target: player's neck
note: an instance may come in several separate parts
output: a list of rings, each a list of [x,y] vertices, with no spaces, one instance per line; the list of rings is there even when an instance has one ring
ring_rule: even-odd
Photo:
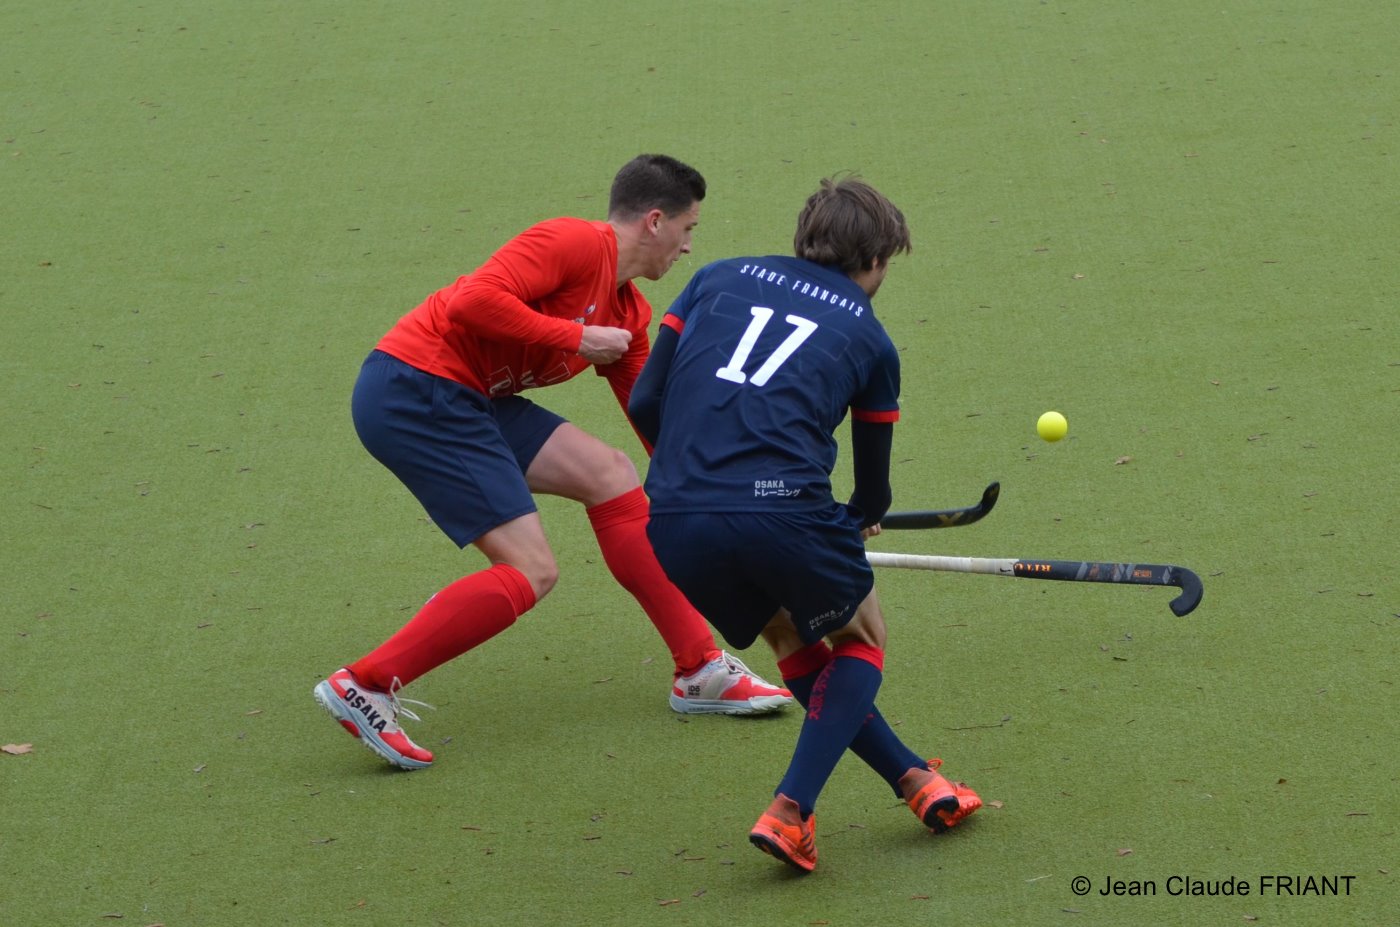
[[[621,287],[629,281],[641,276],[645,266],[644,238],[639,222],[622,222],[612,219],[607,220],[614,231],[617,244],[617,286]]]
[[[880,287],[886,275],[888,268],[888,262],[876,261],[871,268],[856,271],[849,274],[850,278],[864,291],[869,298],[873,298]]]

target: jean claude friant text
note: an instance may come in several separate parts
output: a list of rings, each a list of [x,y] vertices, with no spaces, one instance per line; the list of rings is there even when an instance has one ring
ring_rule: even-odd
[[[1265,874],[1254,877],[1229,876],[1222,878],[1209,878],[1186,875],[1172,875],[1163,880],[1153,879],[1125,880],[1106,877],[1097,893],[1102,896],[1247,896],[1350,896],[1356,875],[1328,874]]]

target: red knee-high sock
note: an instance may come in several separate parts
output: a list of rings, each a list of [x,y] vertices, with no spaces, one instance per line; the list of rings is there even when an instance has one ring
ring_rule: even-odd
[[[404,686],[432,669],[472,649],[511,626],[517,618],[535,604],[536,598],[530,583],[522,573],[507,564],[498,564],[487,569],[459,579],[432,597],[409,622],[378,648],[348,667],[365,686],[388,692],[395,678]]]
[[[707,662],[718,649],[714,637],[704,619],[667,578],[656,558],[646,534],[650,504],[642,487],[637,488],[586,510],[606,564],[619,583],[636,598],[671,651],[678,673],[691,673]]]

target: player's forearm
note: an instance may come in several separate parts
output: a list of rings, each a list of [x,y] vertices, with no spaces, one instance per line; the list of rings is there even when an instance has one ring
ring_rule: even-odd
[[[654,443],[637,426],[630,413],[630,401],[646,355],[644,350],[638,355],[630,352],[615,363],[596,367],[598,374],[606,379],[622,411],[640,440],[648,456],[653,453]]]
[[[676,331],[662,325],[644,366],[632,386],[627,406],[628,416],[638,433],[649,447],[655,445],[660,432],[662,403],[666,383],[678,338]]]
[[[851,425],[854,478],[854,490],[848,505],[858,512],[862,529],[878,523],[890,508],[892,493],[889,477],[893,429],[893,424],[888,422],[870,422],[853,419]]]
[[[481,337],[497,341],[542,345],[572,352],[578,352],[584,326],[571,320],[548,316],[534,310],[509,292],[486,283],[476,282],[461,287],[448,302],[447,313],[453,324]]]

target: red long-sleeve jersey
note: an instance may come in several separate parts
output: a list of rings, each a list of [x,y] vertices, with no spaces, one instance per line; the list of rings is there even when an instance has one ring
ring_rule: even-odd
[[[510,240],[479,268],[433,294],[397,322],[376,347],[421,370],[459,382],[492,397],[508,396],[529,388],[564,382],[591,365],[577,353],[584,324],[626,328],[634,334],[627,353],[614,363],[596,368],[598,374],[607,378],[623,410],[649,350],[650,304],[631,281],[616,285],[618,247],[615,232],[607,222],[560,218],[539,223]]]

